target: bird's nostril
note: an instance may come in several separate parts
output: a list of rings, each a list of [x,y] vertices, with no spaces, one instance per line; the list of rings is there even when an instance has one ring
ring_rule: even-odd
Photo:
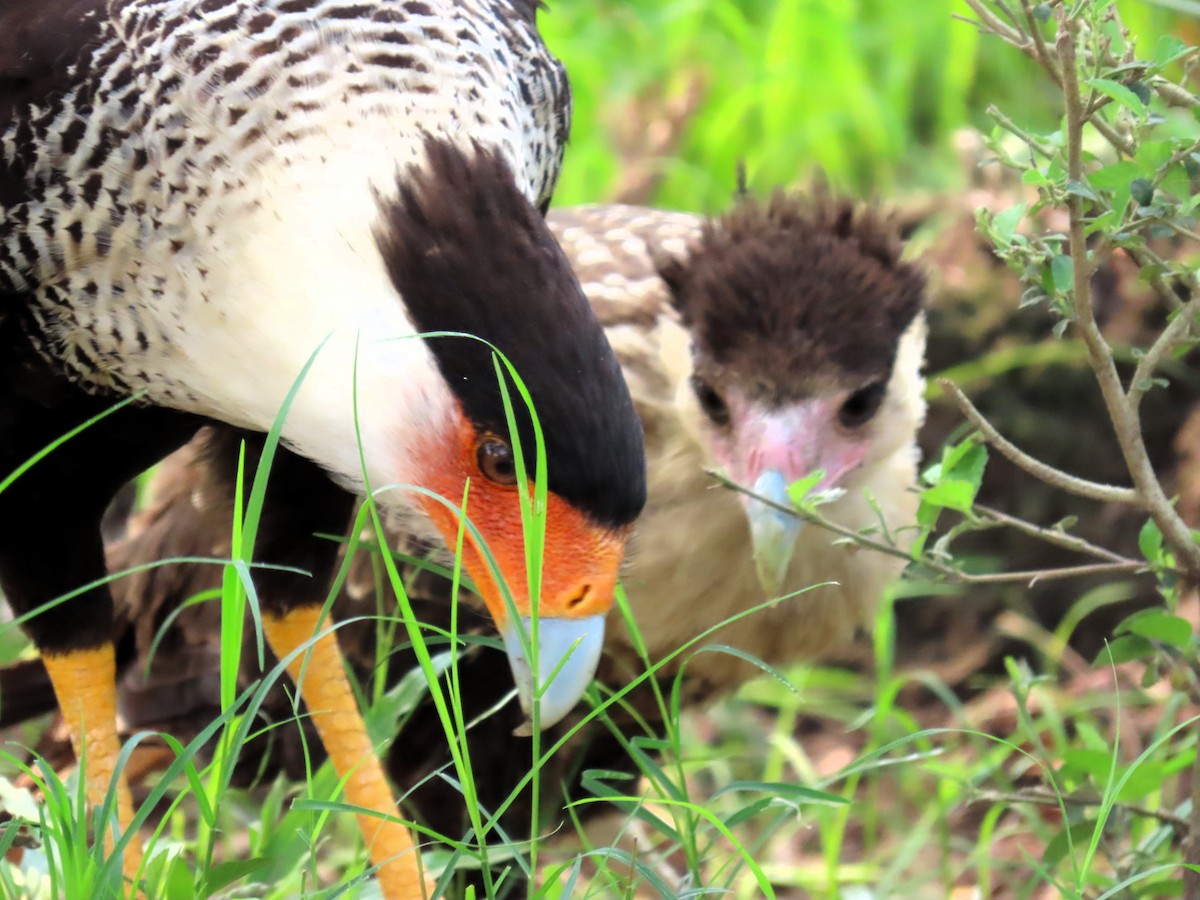
[[[577,609],[582,603],[588,599],[591,593],[591,588],[590,584],[585,584],[580,588],[572,598],[568,601],[566,605],[568,609]]]

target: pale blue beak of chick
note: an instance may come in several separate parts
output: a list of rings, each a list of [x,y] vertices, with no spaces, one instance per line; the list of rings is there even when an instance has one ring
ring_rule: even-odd
[[[751,533],[754,559],[759,580],[768,598],[776,597],[780,592],[804,521],[799,518],[749,496],[746,500]],[[767,469],[760,474],[752,487],[752,493],[790,509],[793,504],[787,493],[788,485],[780,471]]]

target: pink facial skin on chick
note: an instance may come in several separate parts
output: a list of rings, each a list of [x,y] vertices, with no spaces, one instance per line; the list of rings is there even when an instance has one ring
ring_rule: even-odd
[[[791,507],[786,487],[819,469],[826,473],[814,490],[821,491],[837,487],[846,475],[862,464],[869,448],[869,435],[843,425],[838,419],[850,392],[809,399],[770,409],[733,391],[725,398],[729,408],[731,428],[718,434],[714,449],[718,460],[732,479],[779,505]],[[744,497],[759,577],[768,596],[777,594],[783,582],[803,521],[766,504]]]

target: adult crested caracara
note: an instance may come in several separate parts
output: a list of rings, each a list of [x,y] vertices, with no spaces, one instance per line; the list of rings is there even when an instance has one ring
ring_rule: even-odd
[[[472,535],[465,541],[464,564],[509,643],[526,706],[537,680],[565,662],[541,698],[541,721],[548,724],[571,708],[592,675],[628,529],[645,500],[641,431],[614,356],[565,259],[534,205],[546,205],[558,171],[570,104],[565,76],[536,33],[533,2],[486,0],[5,0],[0,12],[0,583],[9,603],[37,642],[77,746],[86,740],[88,797],[101,801],[115,776],[112,606],[98,524],[118,486],[186,441],[207,420],[261,434],[287,409],[257,550],[265,559],[300,559],[326,579],[336,552],[313,534],[343,528],[355,492],[369,486],[411,532],[453,543],[468,481],[467,511],[497,564],[494,572]],[[266,575],[260,581],[266,637],[294,676],[305,668],[301,690],[353,804],[390,815],[394,806],[313,593]],[[527,387],[546,439],[547,534],[540,599],[528,591],[517,471],[491,344],[509,358]],[[388,898],[420,897],[424,889],[407,832],[394,820],[363,814],[360,823]],[[535,602],[541,603],[540,659],[531,663],[517,634]],[[531,417],[518,398],[515,431],[532,462],[535,440]],[[133,400],[34,460],[43,449],[124,398]],[[136,878],[142,857],[136,834],[125,845],[123,871]],[[132,822],[130,794],[118,790],[117,828]],[[517,615],[510,618],[500,583],[507,582]],[[466,337],[408,338],[426,332],[467,333]]]
[[[620,206],[554,210],[548,216],[619,358],[645,428],[650,491],[622,577],[651,660],[660,660],[700,633],[775,596],[834,580],[727,625],[706,642],[732,645],[778,665],[833,649],[870,622],[873,603],[901,566],[898,560],[846,545],[814,525],[778,527],[767,510],[715,485],[704,470],[716,467],[768,494],[819,467],[846,494],[823,510],[830,519],[856,530],[884,523],[900,542],[915,516],[915,432],[922,419],[923,277],[902,259],[896,230],[881,215],[817,190],[810,197],[778,195],[767,204],[745,199],[718,219]],[[195,605],[173,620],[155,658],[147,659],[157,626],[187,598],[220,580],[213,568],[181,564],[146,570],[116,581],[119,614],[132,624],[139,658],[122,684],[123,710],[131,726],[194,735],[216,714],[217,610],[214,604]],[[164,466],[156,480],[156,499],[134,521],[130,536],[111,547],[114,572],[171,556],[227,556],[235,445],[211,431]],[[509,736],[524,716],[506,697],[504,656],[475,645],[458,662],[480,804],[496,810],[530,769],[529,747]],[[387,763],[395,780],[411,789],[410,801],[435,831],[455,837],[466,827],[461,796],[449,781],[429,776],[447,765],[445,747],[412,736],[442,731],[430,702],[410,717]],[[634,765],[607,728],[591,722],[542,771],[542,796],[557,816],[563,792],[584,769],[623,770]],[[727,653],[692,654],[685,669],[685,699],[692,704],[731,688],[756,670]],[[376,579],[370,554],[358,552],[334,611],[348,619],[375,613]],[[644,670],[618,618],[613,618],[600,667],[600,682],[615,691]],[[450,626],[445,579],[423,571],[409,580],[409,595],[427,621]],[[365,676],[376,668],[375,626],[360,620],[340,629],[343,646]],[[280,729],[274,734],[274,761],[298,776],[305,768],[297,732]],[[661,721],[650,690],[628,695],[637,717],[612,714],[627,731]],[[503,816],[504,829],[516,839],[528,832],[528,792]],[[32,695],[39,685],[36,671],[20,670],[7,681]],[[399,675],[413,666],[411,653],[399,646],[388,671]],[[460,629],[487,630],[487,622],[463,608]],[[282,690],[268,715],[278,720],[290,714]],[[552,729],[555,739],[579,724],[578,713]],[[247,680],[258,675],[251,654],[244,654]],[[397,527],[392,537],[406,549],[414,543]],[[678,666],[672,664],[657,676],[669,680]],[[256,757],[245,766],[251,774],[263,763]]]

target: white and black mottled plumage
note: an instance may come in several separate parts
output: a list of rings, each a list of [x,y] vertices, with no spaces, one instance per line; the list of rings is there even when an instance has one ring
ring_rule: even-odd
[[[10,89],[0,96],[0,290],[21,295],[26,331],[47,357],[87,387],[146,391],[150,401],[256,425],[254,414],[207,388],[197,317],[233,316],[256,297],[314,282],[289,308],[311,317],[315,306],[335,306],[340,317],[356,312],[369,319],[378,290],[363,290],[361,254],[371,254],[378,192],[392,194],[398,172],[421,159],[425,134],[497,148],[516,174],[519,188],[539,205],[547,202],[557,176],[569,122],[569,94],[563,69],[539,40],[529,8],[492,0],[354,3],[347,0],[66,0],[54,3],[10,3],[0,16],[0,77]],[[30,41],[47,45],[58,40],[79,53],[46,72],[22,72]],[[26,98],[21,86],[42,76],[60,83]],[[263,340],[288,325],[277,320],[257,325]],[[326,302],[336,287],[343,296],[337,305]]]
[[[741,392],[748,407],[769,419],[797,408],[825,411],[829,419],[809,418],[810,432],[788,435],[797,446],[811,444],[810,463],[836,458],[846,434],[867,448],[836,482],[846,495],[823,510],[832,521],[855,530],[877,526],[879,513],[901,544],[915,516],[916,431],[922,420],[924,321],[919,309],[924,282],[916,268],[901,261],[895,229],[878,214],[818,191],[815,197],[741,203],[719,220],[622,205],[551,210],[551,222],[617,355],[645,430],[650,502],[636,525],[623,581],[651,661],[662,660],[690,639],[776,596],[833,581],[722,627],[707,642],[732,645],[777,667],[839,649],[860,629],[869,627],[876,601],[903,561],[850,546],[812,525],[801,531],[776,591],[763,586],[747,506],[736,494],[716,487],[706,470],[741,465],[728,449],[742,431],[754,443],[748,420],[713,409],[713,392],[728,404]],[[216,710],[217,610],[212,604],[189,609],[174,622],[144,678],[154,632],[183,599],[211,586],[216,573],[194,565],[141,571],[116,583],[120,611],[136,628],[137,663],[129,668],[121,696],[132,728],[161,727],[184,736],[195,734]],[[230,450],[197,443],[178,455],[157,480],[159,495],[113,552],[113,570],[133,569],[154,558],[228,554],[229,483],[218,460]],[[473,646],[460,661],[466,719],[474,720],[471,743],[476,784],[483,807],[494,810],[529,768],[528,749],[508,736],[521,721],[520,711],[506,703],[503,655]],[[465,825],[458,789],[429,774],[446,766],[447,757],[430,742],[404,738],[441,729],[431,704],[425,704],[404,727],[388,768],[435,830],[456,836]],[[580,729],[543,769],[545,816],[557,817],[562,791],[576,792],[578,774],[589,768],[626,771],[634,764],[605,727]],[[686,656],[684,702],[696,705],[728,691],[759,670],[729,653],[705,652]],[[608,689],[618,690],[644,669],[614,613],[598,677]],[[353,562],[337,611],[348,619],[375,612],[377,578],[369,554],[360,553]],[[445,582],[441,577],[419,572],[407,587],[428,621],[449,625]],[[369,621],[344,627],[342,642],[365,676],[376,667],[375,627]],[[652,693],[642,689],[629,696],[636,718],[615,707],[610,713],[629,735],[660,722]],[[297,776],[304,770],[300,744],[279,732],[271,760]],[[529,826],[529,797],[525,793],[503,818],[505,830],[517,837]],[[464,607],[459,628],[488,631],[486,622]],[[403,645],[389,667],[398,676],[412,665]],[[579,720],[576,716],[553,729],[552,740],[566,734]],[[250,753],[243,770],[251,774],[264,760]],[[666,682],[678,671],[679,659],[658,674]],[[23,671],[11,676],[36,689],[36,679]],[[409,537],[397,530],[394,540],[411,550]],[[691,294],[710,275],[713,289]],[[288,714],[282,695],[275,715]]]

